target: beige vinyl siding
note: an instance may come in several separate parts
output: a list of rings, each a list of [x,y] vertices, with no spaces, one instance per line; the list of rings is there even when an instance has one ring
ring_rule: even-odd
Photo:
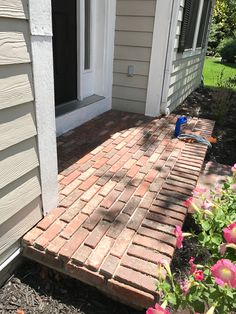
[[[31,59],[30,38],[27,5],[27,0],[0,0],[0,87],[0,159],[0,263],[12,253],[11,247],[15,247],[15,243],[19,243],[20,238],[32,227],[39,221],[42,216],[39,165],[37,146],[37,130],[35,112],[32,71]]]
[[[181,26],[183,18],[184,6],[185,2],[186,1],[182,0],[180,5],[178,18],[178,22],[176,32],[174,51],[174,55],[171,74],[170,83],[168,94],[168,106],[171,111],[184,101],[189,94],[199,86],[201,81],[202,65],[205,55],[205,49],[199,49],[194,52],[192,56],[189,56],[185,53],[178,53],[178,49],[179,41],[181,30]]]
[[[113,109],[141,113],[145,113],[145,109],[147,93],[148,78],[152,44],[154,21],[155,14],[156,0],[117,0],[115,41],[114,62],[113,91]],[[127,75],[129,65],[133,65],[135,74],[132,78]]]

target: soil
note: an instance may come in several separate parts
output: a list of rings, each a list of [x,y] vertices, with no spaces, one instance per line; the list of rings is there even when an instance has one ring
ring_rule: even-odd
[[[10,279],[0,290],[0,314],[32,314],[36,313],[59,314],[72,314],[76,313],[83,314],[111,314],[144,314],[144,312],[137,311],[133,309],[111,300],[93,288],[83,284],[80,282],[43,267],[35,263],[26,260],[16,271]],[[231,96],[232,104],[228,111],[222,119],[217,121],[214,130],[214,135],[217,139],[217,143],[213,145],[213,147],[208,154],[207,161],[212,161],[224,164],[231,165],[236,162],[236,92]],[[213,94],[213,90],[201,89],[191,94],[184,103],[175,110],[176,114],[205,118],[214,120],[217,118],[213,109],[214,105]],[[185,244],[183,250],[177,250],[173,259],[172,268],[179,278],[188,272],[188,262],[191,256],[195,256],[198,252],[198,257],[201,261],[208,256],[207,252],[200,252],[193,241],[188,240]],[[188,228],[191,223],[187,222]]]
[[[187,116],[203,118],[210,119],[216,121],[213,136],[217,139],[217,143],[213,145],[212,149],[208,153],[206,157],[206,161],[210,161],[220,163],[226,165],[233,165],[236,161],[236,93],[232,92],[230,99],[230,105],[227,111],[224,101],[219,107],[219,109],[216,109],[215,106],[216,101],[213,99],[216,97],[223,97],[219,94],[216,94],[216,90],[204,88],[201,88],[191,94],[182,105],[179,106],[174,112],[174,113]]]

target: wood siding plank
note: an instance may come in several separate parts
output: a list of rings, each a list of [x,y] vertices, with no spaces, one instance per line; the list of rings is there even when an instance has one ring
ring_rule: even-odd
[[[28,22],[24,20],[6,19],[1,19],[0,24],[1,24],[0,41],[0,65],[14,64],[21,63],[30,63],[30,44],[29,33]]]
[[[147,16],[154,17],[155,15],[155,11],[156,1],[152,0],[145,0],[145,2],[141,1],[117,1],[117,16]]]
[[[35,119],[34,107],[33,103],[29,103],[21,105],[15,107],[11,107],[7,109],[3,109],[0,114],[0,132],[1,136],[0,141],[0,151],[21,142],[34,136],[37,134]]]
[[[35,138],[31,138],[23,142],[13,146],[1,152],[0,157],[0,189],[24,175],[35,168],[39,165],[37,153],[37,146]]]
[[[30,203],[39,196],[41,192],[39,174],[38,169],[35,169],[19,179],[0,191],[0,206],[1,210],[0,221],[0,226],[4,223],[10,218]]]
[[[29,64],[21,65],[1,66],[0,77],[0,83],[1,87],[0,92],[0,109],[2,109],[21,104],[32,101],[34,99],[33,94],[33,87],[32,80],[31,65]]]
[[[145,110],[145,102],[140,102],[128,100],[123,99],[113,98],[113,108],[114,110],[118,110],[130,112],[134,112],[142,114],[144,114]]]
[[[154,22],[154,18],[152,17],[143,17],[117,16],[116,21],[116,30],[121,31],[132,31],[149,32],[153,33]]]
[[[115,49],[115,59],[124,60],[138,61],[142,61],[149,62],[150,60],[151,53],[151,49],[149,48],[134,47],[120,46],[116,46]]]
[[[125,31],[127,32],[121,31],[117,31],[115,37],[115,45],[121,45],[137,47],[146,47],[151,48],[152,46],[152,33],[142,32],[131,32]]]
[[[130,88],[131,87],[119,86],[113,86],[113,97],[116,98],[124,99],[128,100],[144,102],[146,101],[146,89]]]
[[[28,1],[26,0],[1,0],[0,3],[0,17],[12,18],[17,19],[28,19]]]
[[[37,198],[23,209],[7,221],[1,226],[0,233],[0,256],[5,251],[19,239],[31,228],[35,225],[42,219],[41,202],[40,198]]]
[[[140,62],[132,61],[132,65],[133,65],[135,70],[135,74],[144,76],[148,76],[149,74],[149,62]],[[113,65],[115,74],[116,73],[122,73],[127,74],[128,72],[128,66],[130,65],[130,61],[128,60],[114,60],[114,65]]]
[[[130,77],[125,74],[118,73],[114,73],[113,80],[113,84],[117,86],[123,86],[135,88],[147,88],[148,80],[149,79],[145,76],[134,75],[133,77]]]

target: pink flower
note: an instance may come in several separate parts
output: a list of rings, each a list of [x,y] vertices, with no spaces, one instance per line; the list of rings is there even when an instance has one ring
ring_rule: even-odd
[[[210,201],[206,200],[203,202],[202,208],[206,210],[207,210],[211,209],[212,205],[213,205]]]
[[[199,281],[203,281],[204,279],[204,274],[202,270],[197,270],[193,273],[193,277],[194,275],[195,280]]]
[[[183,205],[187,207],[188,207],[193,204],[193,197],[191,197],[189,198],[183,202]]]
[[[232,243],[236,244],[236,222],[233,223],[229,226],[228,227],[223,229],[224,235],[224,239],[225,237],[226,242],[231,243]]]
[[[227,285],[231,288],[236,288],[236,265],[231,262],[230,260],[222,259],[221,258],[211,269],[212,275],[213,275],[218,285],[222,286]]]
[[[146,314],[169,314],[171,313],[160,306],[161,305],[155,304],[155,308],[151,308],[151,307],[147,309]]]
[[[198,197],[203,194],[207,192],[207,189],[205,188],[200,187],[196,187],[193,191],[193,193],[192,193],[194,197]]]
[[[220,255],[223,256],[225,253],[227,248],[225,243],[224,243],[220,245],[219,250]]]
[[[194,264],[195,258],[191,257],[189,261],[190,269],[191,274],[193,274],[196,270],[196,265]]]
[[[231,169],[234,174],[236,171],[236,165],[235,163]]]
[[[177,239],[176,246],[179,250],[180,249],[184,246],[183,245],[182,243],[184,238],[183,235],[182,230],[180,226],[176,226],[174,233]]]
[[[180,283],[180,287],[184,295],[187,295],[189,291],[189,290],[191,287],[191,283],[190,281],[185,279],[186,280],[182,280]]]

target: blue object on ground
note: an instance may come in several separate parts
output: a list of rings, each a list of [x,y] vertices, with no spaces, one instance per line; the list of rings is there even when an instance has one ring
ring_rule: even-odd
[[[174,131],[174,136],[177,137],[180,135],[181,131],[181,125],[186,124],[187,122],[187,117],[183,116],[179,117],[176,123],[175,132]]]

